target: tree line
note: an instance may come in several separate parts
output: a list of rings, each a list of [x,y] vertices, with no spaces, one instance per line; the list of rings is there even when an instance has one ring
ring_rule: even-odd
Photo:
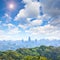
[[[14,51],[14,50],[0,51],[0,60],[60,60],[60,47],[46,46],[39,46],[41,47],[29,48],[20,48]]]

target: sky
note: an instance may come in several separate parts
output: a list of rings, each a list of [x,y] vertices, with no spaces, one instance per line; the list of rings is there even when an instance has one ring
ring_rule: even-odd
[[[54,39],[56,40],[60,40],[60,0],[0,0],[0,40],[23,40],[21,39],[27,40],[29,36],[30,37],[31,37],[32,40],[38,39],[37,40],[43,39],[54,40]]]

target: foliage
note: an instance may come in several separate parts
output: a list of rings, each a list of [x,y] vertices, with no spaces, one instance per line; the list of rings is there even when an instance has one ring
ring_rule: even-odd
[[[56,47],[50,46],[46,47],[48,46],[39,46],[41,47],[31,48],[22,48],[18,49],[15,51],[10,50],[6,51],[2,51],[4,52],[0,51],[0,60],[4,60],[2,59],[7,60],[60,60],[60,47]]]

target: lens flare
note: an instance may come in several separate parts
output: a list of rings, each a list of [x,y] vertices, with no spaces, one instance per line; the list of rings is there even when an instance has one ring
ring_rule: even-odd
[[[14,4],[9,4],[9,8],[12,9],[14,9]]]

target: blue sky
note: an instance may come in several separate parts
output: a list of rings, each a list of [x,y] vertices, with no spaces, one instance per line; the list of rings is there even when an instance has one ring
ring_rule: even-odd
[[[30,36],[32,40],[37,39],[37,40],[44,39],[55,40],[53,39],[60,40],[60,33],[59,35],[60,31],[60,3],[59,5],[60,1],[58,0],[0,0],[0,40],[23,40],[21,39],[27,40],[29,36]],[[11,6],[12,4],[12,8]]]

